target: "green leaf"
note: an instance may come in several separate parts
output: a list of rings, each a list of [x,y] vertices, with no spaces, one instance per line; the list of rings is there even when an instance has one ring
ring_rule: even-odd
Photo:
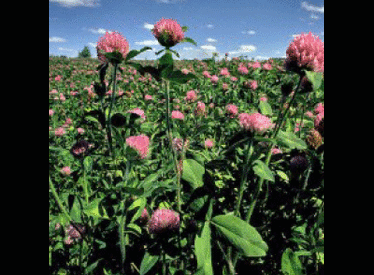
[[[128,65],[130,65],[136,69],[140,74],[144,76],[147,73],[151,74],[157,81],[159,81],[161,80],[160,75],[160,70],[151,66],[142,66],[141,64],[129,62]]]
[[[303,150],[307,149],[307,144],[301,139],[296,136],[295,133],[289,132],[280,131],[276,137],[277,143],[279,146],[283,146],[288,148],[291,149],[296,149]]]
[[[189,28],[187,26],[183,26],[182,28],[183,32],[187,32]]]
[[[165,49],[163,49],[159,51],[154,54],[158,55],[165,51]]]
[[[176,70],[178,71],[174,71],[170,72],[170,70],[165,77],[166,78],[170,81],[180,84],[185,84],[189,81],[197,78],[194,74],[190,73],[189,73],[186,75],[181,72],[182,71]]]
[[[283,274],[288,275],[303,275],[303,267],[300,260],[299,259],[292,250],[288,248],[283,254],[282,259],[282,269]]]
[[[81,223],[82,221],[81,215],[82,216],[81,210],[81,206],[77,197],[76,199],[75,197],[74,202],[70,211],[70,216],[73,220],[73,221],[77,223]]]
[[[190,183],[191,187],[194,189],[204,186],[203,177],[205,173],[205,168],[200,164],[196,161],[192,159],[188,159],[183,161],[183,172],[182,179]]]
[[[150,255],[149,253],[146,253],[142,261],[140,268],[140,275],[144,275],[148,273],[156,264],[159,260],[159,256]]]
[[[261,101],[259,105],[260,110],[262,115],[268,116],[271,117],[272,115],[273,114],[271,105],[267,102],[263,101]]]
[[[101,200],[103,199],[100,198],[98,198],[96,199],[90,203],[85,207],[83,212],[89,217],[104,219],[109,219],[109,218],[104,208],[102,207],[100,207]]]
[[[111,63],[114,64],[119,64],[124,61],[124,59],[122,53],[121,53],[117,51],[113,51],[115,52],[110,52],[104,53],[105,58]]]
[[[268,246],[263,240],[261,236],[256,229],[244,221],[237,217],[232,215],[220,215],[212,219],[212,223],[216,228],[220,234],[228,240],[240,253],[246,257],[263,257],[267,255],[268,250]]]
[[[197,46],[197,43],[192,39],[188,37],[186,37],[180,42],[182,43],[186,43],[184,42],[190,43],[196,46]]]
[[[309,80],[313,85],[314,91],[318,90],[321,87],[323,79],[323,73],[320,72],[306,71],[305,72]]]
[[[195,253],[197,261],[197,271],[194,275],[213,275],[211,245],[211,231],[210,224],[209,222],[205,222],[203,229],[200,235],[197,235],[195,241]]]
[[[127,62],[128,61],[132,59],[142,53],[149,50],[153,50],[152,49],[151,47],[144,47],[140,50],[134,50],[130,51],[126,57],[125,61]]]
[[[273,173],[265,163],[260,160],[256,160],[254,163],[254,165],[253,169],[255,174],[261,178],[263,178],[268,181],[273,182],[275,182],[274,174]]]
[[[89,173],[90,172],[92,171],[93,164],[93,160],[91,156],[88,156],[84,159],[83,163],[85,171]]]

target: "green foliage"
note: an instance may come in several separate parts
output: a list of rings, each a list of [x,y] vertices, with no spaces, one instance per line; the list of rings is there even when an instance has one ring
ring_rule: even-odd
[[[277,69],[283,61],[273,61],[271,71],[248,66],[248,74],[244,75],[238,71],[240,63],[249,64],[248,60],[230,60],[176,61],[177,51],[166,48],[156,54],[158,61],[137,61],[133,59],[151,48],[145,47],[140,50],[131,50],[126,59],[116,53],[107,53],[108,62],[103,64],[94,59],[82,59],[50,58],[49,135],[49,274],[56,274],[256,274],[318,274],[324,270],[324,138],[320,125],[315,125],[316,106],[324,100],[324,74],[305,72],[306,76],[312,84],[312,90],[301,94],[299,84],[300,76]],[[149,229],[149,218],[159,207],[176,211],[180,217],[180,226],[178,230],[161,235],[151,235]],[[260,134],[246,131],[240,127],[237,115],[229,112],[228,104],[234,104],[240,113],[259,112],[271,119],[275,127]],[[144,159],[125,142],[130,136],[146,135],[150,141],[148,156]],[[311,146],[311,130],[319,131],[321,142],[320,146]],[[220,77],[215,86],[203,74],[203,70]],[[183,120],[171,119],[171,112],[177,110],[185,115]],[[255,91],[247,87],[248,81],[257,81],[258,87]],[[230,77],[219,76],[223,67],[228,69]],[[196,98],[188,98],[187,92],[196,91]],[[208,138],[215,144],[212,148],[205,146]],[[196,44],[191,38],[185,38],[184,42]]]

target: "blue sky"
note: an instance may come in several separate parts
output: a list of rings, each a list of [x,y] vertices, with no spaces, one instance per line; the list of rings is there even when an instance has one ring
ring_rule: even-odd
[[[185,36],[193,38],[198,44],[197,48],[188,42],[178,45],[174,48],[180,53],[181,57],[191,59],[196,58],[201,59],[211,57],[213,52],[218,52],[222,58],[226,52],[232,57],[243,55],[256,59],[266,59],[272,57],[284,57],[288,46],[294,35],[310,31],[324,39],[324,0],[318,0],[303,1],[297,0],[49,0],[49,54],[70,56],[75,57],[87,44],[93,56],[96,56],[96,41],[107,31],[119,31],[126,37],[130,44],[130,49],[139,49],[145,46],[150,46],[156,51],[161,49],[149,29],[162,17],[175,19],[183,26],[190,27]],[[140,59],[156,59],[154,52],[149,51],[139,56]]]

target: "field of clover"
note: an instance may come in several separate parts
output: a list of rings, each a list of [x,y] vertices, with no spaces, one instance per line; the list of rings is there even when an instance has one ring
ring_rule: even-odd
[[[177,61],[178,53],[172,48],[179,43],[195,43],[193,39],[184,36],[189,28],[180,26],[175,20],[161,19],[151,32],[165,49],[156,53],[158,59],[154,61],[137,61],[148,48],[130,50],[130,44],[122,34],[116,32],[106,33],[97,43],[98,59],[49,58],[49,274],[266,274],[324,274],[324,43],[312,33],[298,35],[291,41],[284,60],[251,61],[237,58],[218,60],[213,57],[205,60]]]

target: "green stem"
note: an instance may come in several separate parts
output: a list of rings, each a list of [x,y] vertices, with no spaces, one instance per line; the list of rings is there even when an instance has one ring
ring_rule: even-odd
[[[52,181],[50,177],[49,178],[49,187],[51,190],[55,200],[60,210],[65,216],[69,222],[72,222],[72,219],[67,211],[63,205],[57,193]]]
[[[166,109],[167,127],[167,135],[169,139],[170,145],[171,146],[172,146],[171,142],[172,142],[171,132],[170,117],[170,85],[169,81],[166,81]]]
[[[167,270],[166,259],[166,253],[163,247],[161,248],[162,252],[161,251],[162,255],[162,274],[165,275],[167,274]]]
[[[83,172],[83,188],[85,199],[86,204],[88,205],[89,204],[89,200],[88,183],[86,177],[86,171],[84,163],[84,159],[81,160],[81,165]]]
[[[127,213],[125,209],[125,205],[126,201],[124,202],[123,203],[123,212],[122,216],[120,220],[119,231],[120,243],[121,257],[122,271],[124,274],[125,270],[126,250],[126,239],[125,226],[127,218]]]
[[[113,153],[112,135],[111,120],[111,116],[114,104],[116,92],[116,79],[118,67],[118,63],[114,63],[114,70],[112,79],[113,81],[113,88],[111,96],[111,100],[108,114],[107,121],[107,133],[110,151],[110,155],[114,154]]]
[[[250,160],[253,154],[253,141],[251,138],[249,142],[247,145],[245,152],[245,160],[242,174],[241,179],[240,189],[239,192],[239,196],[235,210],[234,215],[240,217],[240,210],[244,194],[246,184],[248,179],[249,165]]]

